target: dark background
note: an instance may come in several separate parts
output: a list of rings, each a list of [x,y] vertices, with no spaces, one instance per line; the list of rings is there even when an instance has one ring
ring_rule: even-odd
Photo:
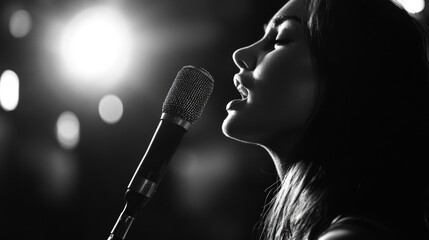
[[[226,115],[225,106],[229,101],[239,96],[232,83],[233,74],[237,72],[231,57],[234,50],[252,43],[262,35],[264,25],[285,1],[207,0],[143,0],[75,1],[57,0],[5,1],[0,2],[0,73],[11,68],[20,78],[20,96],[17,108],[11,112],[0,109],[0,239],[106,239],[123,207],[123,195],[130,179],[142,157],[159,120],[163,100],[178,70],[185,65],[201,66],[208,70],[215,79],[215,90],[201,118],[189,131],[173,159],[156,195],[140,213],[126,239],[258,239],[256,230],[270,187],[276,180],[276,174],[270,159],[262,149],[238,143],[222,136],[221,125]],[[55,52],[55,39],[66,23],[80,10],[102,4],[110,4],[119,9],[130,22],[138,48],[134,48],[131,67],[115,86],[87,85],[83,82],[74,83],[59,70],[61,61]],[[76,147],[69,149],[61,147],[56,137],[55,125],[59,115],[67,110],[79,117],[80,137]],[[98,113],[99,100],[106,94],[114,94],[122,100],[124,111],[120,121],[109,125],[101,119]],[[15,38],[9,31],[9,18],[18,9],[25,9],[32,15],[31,31],[25,37]]]

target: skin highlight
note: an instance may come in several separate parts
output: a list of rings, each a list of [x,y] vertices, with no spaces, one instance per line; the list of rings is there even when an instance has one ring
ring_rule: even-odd
[[[294,161],[294,150],[302,135],[316,104],[318,83],[315,65],[309,43],[308,31],[303,23],[309,18],[305,16],[305,1],[297,0],[291,0],[278,11],[266,26],[264,36],[258,41],[246,47],[237,50],[233,55],[233,59],[240,71],[235,77],[235,82],[243,86],[248,91],[248,96],[239,103],[228,109],[228,115],[223,124],[223,132],[229,137],[247,143],[255,144],[267,150],[274,162],[279,176],[283,176],[288,163]]]

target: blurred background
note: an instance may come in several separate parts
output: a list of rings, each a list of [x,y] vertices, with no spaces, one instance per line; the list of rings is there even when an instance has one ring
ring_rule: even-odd
[[[232,83],[233,74],[238,71],[230,58],[234,50],[253,42],[263,35],[263,26],[286,1],[243,0],[124,0],[3,0],[0,4],[0,234],[4,239],[106,239],[124,205],[123,195],[130,180],[143,155],[159,121],[162,103],[178,71],[185,65],[195,65],[207,69],[215,80],[215,90],[202,116],[184,137],[155,196],[139,214],[126,239],[226,239],[259,239],[257,228],[267,197],[277,179],[272,162],[263,150],[227,139],[221,132],[221,125],[226,114],[225,105],[239,95]],[[429,13],[423,0],[403,0],[407,9],[427,19]]]

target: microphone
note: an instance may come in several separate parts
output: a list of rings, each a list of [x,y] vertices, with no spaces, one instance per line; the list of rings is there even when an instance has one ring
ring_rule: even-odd
[[[145,206],[148,201],[154,194],[168,166],[168,164],[184,135],[195,121],[198,120],[214,88],[214,81],[211,75],[205,69],[192,66],[184,66],[178,73],[170,89],[162,106],[162,112],[160,121],[149,145],[127,188],[125,195],[126,204],[115,225],[112,230],[108,240],[123,240],[136,216],[138,210]]]

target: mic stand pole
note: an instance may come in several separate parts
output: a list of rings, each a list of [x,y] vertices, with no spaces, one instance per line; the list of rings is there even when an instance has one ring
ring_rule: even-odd
[[[167,114],[162,114],[160,122],[145,154],[129,184],[125,196],[126,204],[109,236],[108,240],[124,240],[139,210],[146,205],[149,200],[154,194],[157,187],[167,168],[168,164],[180,142],[190,125],[191,124],[173,117],[172,117]],[[164,146],[169,146],[168,148]]]
[[[128,189],[125,195],[126,201],[127,199],[125,206],[112,230],[108,240],[124,240],[138,212],[141,208],[145,206],[149,199],[150,198],[145,196],[129,189]]]

